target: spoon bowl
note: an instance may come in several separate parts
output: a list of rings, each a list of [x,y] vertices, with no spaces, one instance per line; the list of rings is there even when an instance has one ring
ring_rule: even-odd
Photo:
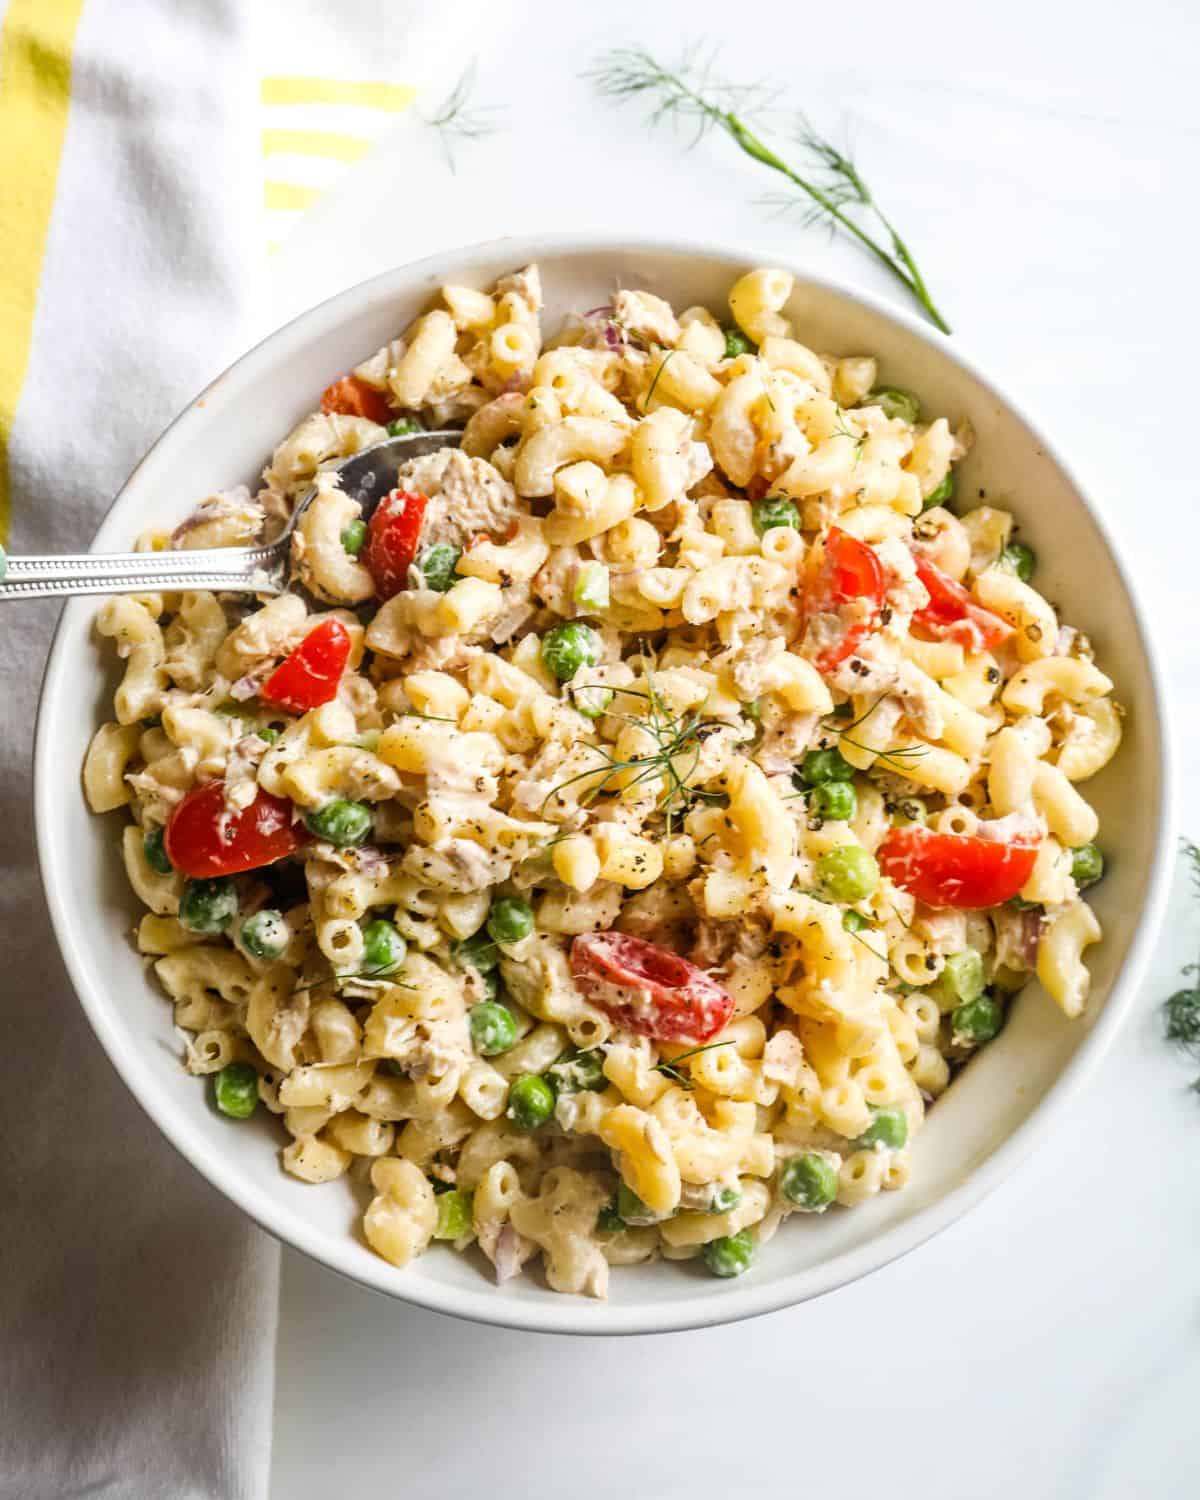
[[[8,557],[6,567],[0,564],[0,602],[60,596],[206,590],[274,595],[286,590],[291,539],[300,519],[317,494],[315,485],[301,497],[281,532],[271,542],[249,547],[104,554]],[[383,498],[395,488],[399,468],[404,462],[461,443],[461,431],[449,429],[390,437],[366,448],[330,468],[338,474],[342,490],[361,505],[363,521],[368,521]]]

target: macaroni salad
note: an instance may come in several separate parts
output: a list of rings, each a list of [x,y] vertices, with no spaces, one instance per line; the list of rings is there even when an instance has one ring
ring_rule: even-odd
[[[913,1137],[960,1065],[1001,1030],[1011,998],[1032,972],[1068,1017],[1083,1011],[1090,983],[1082,955],[1101,930],[1081,891],[1102,875],[1096,815],[1077,788],[1118,750],[1122,718],[1089,646],[1033,586],[1035,559],[1004,510],[955,498],[955,469],[972,437],[879,378],[871,356],[827,357],[805,346],[786,314],[793,278],[778,269],[751,270],[729,292],[730,320],[629,289],[542,340],[540,277],[531,265],[484,291],[452,284],[406,332],[337,382],[275,451],[260,486],[211,495],[173,536],[147,535],[143,546],[216,547],[268,538],[315,487],[293,538],[293,591],[267,601],[202,593],[114,598],[97,617],[125,664],[112,721],[95,734],[83,776],[95,812],[129,807],[123,861],[145,911],[136,932],[187,1037],[186,1067],[213,1080],[215,1107],[238,1120],[265,1106],[287,1132],[283,1168],[314,1184],[348,1174],[362,1194],[365,1241],[398,1267],[441,1239],[460,1252],[476,1244],[502,1283],[538,1257],[554,1291],[605,1296],[610,1265],[694,1258],[717,1277],[740,1275],[784,1218],[851,1207],[907,1181]],[[397,487],[369,517],[338,485],[338,462],[390,434],[461,426],[461,444],[404,462]]]

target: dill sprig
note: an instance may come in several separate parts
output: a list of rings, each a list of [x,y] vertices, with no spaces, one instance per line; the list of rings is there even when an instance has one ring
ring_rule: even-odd
[[[903,774],[906,762],[917,760],[928,754],[928,747],[920,745],[906,747],[902,746],[891,750],[881,750],[858,741],[852,737],[850,732],[865,723],[885,699],[886,694],[882,694],[859,716],[844,726],[839,718],[828,718],[822,722],[822,728],[844,740],[850,746],[883,762],[895,762],[898,774]]]
[[[694,1090],[694,1083],[689,1074],[682,1073],[676,1065],[702,1053],[721,1047],[735,1045],[732,1040],[714,1042],[693,1047],[668,1059],[662,1059],[653,1065],[653,1071],[658,1071],[671,1078],[681,1087],[686,1090]]]
[[[1167,1038],[1195,1058],[1200,1058],[1200,985],[1193,984],[1176,992],[1164,1003],[1165,1033]],[[1183,854],[1190,865],[1190,873],[1194,894],[1200,899],[1200,846],[1189,840],[1182,840]],[[1181,976],[1195,980],[1200,974],[1200,960],[1187,964],[1181,971]],[[1193,1090],[1200,1092],[1200,1077],[1196,1077],[1191,1086]]]
[[[477,106],[472,99],[476,82],[476,65],[473,61],[464,71],[449,94],[433,116],[422,116],[424,123],[437,132],[451,172],[456,174],[455,146],[480,139],[496,132],[499,127],[497,116],[502,112],[499,106]]]
[[[861,459],[869,434],[864,432],[860,434],[847,426],[845,421],[846,413],[840,405],[836,405],[837,423],[834,429],[835,435],[843,436],[851,440],[853,444],[853,467],[857,466]]]
[[[874,197],[853,161],[814,129],[803,116],[798,117],[796,140],[811,165],[803,173],[782,160],[751,127],[747,118],[774,102],[775,94],[761,85],[735,86],[712,78],[712,59],[691,48],[676,69],[666,68],[644,49],[618,49],[607,53],[587,75],[601,94],[618,101],[650,101],[652,125],[668,118],[687,120],[696,126],[694,143],[713,127],[723,130],[745,154],[787,179],[802,195],[798,200],[809,218],[826,220],[850,235],[903,286],[944,334],[951,331],[932,299],[910,249]]]
[[[725,720],[709,718],[693,710],[679,715],[669,711],[648,675],[646,691],[614,686],[613,693],[640,699],[649,705],[644,713],[636,716],[610,711],[610,715],[648,732],[656,744],[648,755],[626,759],[617,758],[605,745],[592,745],[604,766],[595,766],[566,779],[551,789],[542,803],[542,813],[552,798],[577,782],[598,778],[581,796],[580,801],[587,804],[610,789],[614,781],[629,772],[633,773],[621,790],[665,778],[668,784],[656,807],[665,817],[669,834],[675,817],[694,801],[715,802],[722,794],[689,785],[688,779],[698,767],[704,738],[715,729],[728,726]],[[691,752],[691,761],[682,772],[676,761]]]
[[[377,979],[389,979],[389,974],[395,972],[393,966],[384,964],[341,973],[333,973],[294,987],[291,993],[297,994],[309,991],[331,983],[339,988],[343,982],[358,978]],[[395,987],[411,990],[416,989],[413,985],[390,979],[389,982]]]
[[[650,411],[650,403],[656,388],[670,358],[679,351],[671,348],[658,366],[646,395],[644,404],[646,412]]]

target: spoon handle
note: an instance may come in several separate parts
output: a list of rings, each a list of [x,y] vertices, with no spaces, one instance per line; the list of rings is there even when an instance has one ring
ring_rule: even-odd
[[[0,578],[0,601],[94,594],[124,594],[205,590],[277,594],[285,588],[286,543],[255,547],[131,553],[9,557]]]

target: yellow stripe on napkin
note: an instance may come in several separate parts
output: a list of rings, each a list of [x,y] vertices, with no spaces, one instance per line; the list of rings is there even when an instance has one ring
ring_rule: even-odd
[[[312,129],[263,128],[262,133],[262,155],[287,154],[309,155],[345,162],[359,161],[370,152],[373,142],[368,138],[341,132]]]
[[[259,87],[263,126],[261,139],[265,168],[263,199],[269,252],[276,250],[298,221],[332,186],[347,166],[366,157],[378,139],[393,125],[395,116],[409,107],[419,90],[412,86],[383,80],[330,78],[317,75],[264,76]]]
[[[69,108],[72,48],[84,0],[10,0],[0,33],[0,138],[4,153],[4,170],[0,177],[0,244],[3,248],[4,274],[0,282],[0,543],[7,539],[11,507],[8,450],[12,427],[28,366],[37,298]]]
[[[406,109],[416,96],[417,90],[411,86],[371,80],[341,80],[312,76],[279,76],[263,78],[261,89],[262,104],[270,106],[283,105],[330,104],[347,105],[397,113]]]

